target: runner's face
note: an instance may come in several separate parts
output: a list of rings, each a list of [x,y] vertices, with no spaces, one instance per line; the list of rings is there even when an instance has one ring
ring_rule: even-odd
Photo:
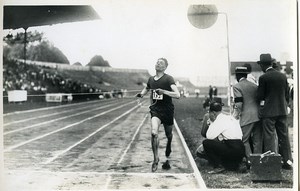
[[[160,71],[164,71],[166,69],[166,65],[164,61],[164,60],[159,59],[156,64],[155,66],[155,70]]]

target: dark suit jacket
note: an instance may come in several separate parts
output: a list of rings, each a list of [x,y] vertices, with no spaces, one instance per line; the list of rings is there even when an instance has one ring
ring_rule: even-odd
[[[278,71],[274,70],[276,69],[270,68],[272,69],[267,70],[266,73],[261,76],[260,76],[259,80],[258,93],[257,95],[258,101],[264,100],[265,101],[264,106],[261,111],[261,117],[273,117],[278,116],[287,115],[287,104],[289,99],[288,92],[288,84],[286,76]]]

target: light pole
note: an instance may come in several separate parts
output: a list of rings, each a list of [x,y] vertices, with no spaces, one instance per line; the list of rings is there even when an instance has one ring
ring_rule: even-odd
[[[26,53],[27,49],[27,46],[26,48],[27,44],[27,31],[28,27],[24,27],[23,29],[25,30],[24,33],[24,61],[25,65],[26,63],[27,51]]]
[[[226,13],[222,12],[218,12],[217,14],[225,15],[226,23],[226,28],[227,44],[227,51],[228,67],[228,82],[229,86],[228,89],[229,95],[228,104],[230,108],[230,114],[232,114],[232,102],[231,97],[232,99],[231,90],[231,66],[229,50],[229,39],[228,22],[228,17]]]
[[[189,9],[188,10],[188,18],[191,24],[197,28],[204,29],[211,27],[216,21],[218,17],[218,15],[224,15],[226,20],[226,40],[228,68],[228,92],[229,96],[228,100],[228,104],[230,108],[230,114],[232,114],[231,97],[231,66],[229,50],[229,41],[228,22],[228,18],[227,13],[223,12],[218,12],[216,6],[214,5],[190,5]]]

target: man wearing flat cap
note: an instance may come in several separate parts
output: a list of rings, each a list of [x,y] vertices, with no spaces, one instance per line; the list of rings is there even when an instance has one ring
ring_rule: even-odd
[[[216,171],[220,172],[226,169],[231,170],[239,170],[240,165],[244,156],[245,151],[244,146],[242,140],[242,133],[241,128],[238,121],[232,117],[228,115],[222,114],[222,103],[216,102],[211,102],[209,110],[209,127],[206,134],[207,139],[203,140],[203,148],[209,162],[215,166]]]
[[[270,54],[260,54],[260,61],[257,62],[260,66],[264,73],[259,79],[259,84],[258,89],[257,98],[259,102],[263,101],[264,103],[260,113],[262,121],[264,142],[264,151],[268,151],[277,152],[275,142],[275,138],[276,132],[278,137],[278,144],[279,152],[283,159],[283,169],[292,169],[292,159],[291,150],[288,133],[287,122],[287,108],[289,99],[288,88],[288,84],[286,76],[273,68],[272,67],[273,59]]]
[[[243,135],[243,141],[245,148],[245,155],[247,159],[247,164],[250,164],[249,160],[250,154],[255,153],[262,153],[262,129],[259,125],[258,106],[259,105],[256,99],[257,91],[257,85],[247,80],[248,69],[244,66],[236,67],[235,71],[236,79],[239,82],[233,86],[234,102],[234,117],[239,120],[242,129]],[[253,151],[252,153],[251,147],[249,141],[251,136]]]

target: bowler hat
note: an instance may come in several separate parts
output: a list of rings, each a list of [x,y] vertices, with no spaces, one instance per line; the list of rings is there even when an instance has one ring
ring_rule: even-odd
[[[261,54],[260,57],[260,61],[257,61],[258,64],[272,64],[270,63],[274,61],[274,60],[271,56],[271,54],[267,54],[269,53],[265,54]]]
[[[235,73],[246,74],[250,73],[248,72],[248,68],[244,66],[240,66],[235,68]]]

